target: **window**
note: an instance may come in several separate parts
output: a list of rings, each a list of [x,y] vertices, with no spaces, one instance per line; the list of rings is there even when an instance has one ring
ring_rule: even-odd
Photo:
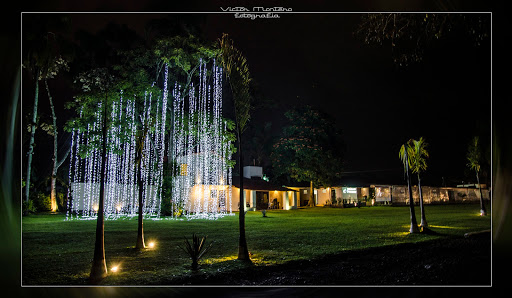
[[[189,165],[185,164],[181,164],[180,167],[180,175],[183,176],[187,176],[187,166]]]
[[[303,194],[307,194],[309,192],[306,190],[307,189],[303,190]]]

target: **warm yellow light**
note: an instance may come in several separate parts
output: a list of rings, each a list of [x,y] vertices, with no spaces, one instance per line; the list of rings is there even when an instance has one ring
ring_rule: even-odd
[[[94,205],[93,208],[93,209],[96,213],[98,210],[98,205]]]
[[[119,268],[117,267],[119,266],[115,266],[111,268],[112,273],[113,272],[117,272]]]
[[[154,248],[155,244],[154,242],[151,242],[148,244],[149,248]]]
[[[118,212],[121,210],[121,206],[119,204],[116,208]]]

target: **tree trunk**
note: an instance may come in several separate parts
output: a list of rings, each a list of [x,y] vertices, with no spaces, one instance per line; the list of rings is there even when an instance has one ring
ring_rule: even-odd
[[[245,229],[245,198],[243,184],[243,167],[242,163],[243,161],[241,139],[241,132],[237,130],[238,138],[239,160],[240,184],[240,197],[239,220],[239,230],[240,234],[239,236],[238,259],[245,261],[250,261],[246,238]]]
[[[52,161],[53,165],[52,169],[51,180],[50,194],[51,202],[51,211],[53,212],[57,211],[56,185],[56,179],[58,167],[57,166],[57,158],[58,148],[57,139],[58,135],[55,111],[52,99],[46,77],[44,81],[45,85],[47,91],[51,109],[52,115],[54,140],[53,141],[53,154]]]
[[[406,158],[405,156],[406,164],[407,181],[408,185],[409,200],[410,214],[410,218],[411,224],[410,229],[410,233],[416,233],[420,232],[417,223],[415,215],[414,204],[412,190],[411,185],[411,181],[409,173],[409,170],[408,157],[406,152]]]
[[[39,82],[39,71],[36,71],[34,76],[36,80],[35,87],[35,93],[34,104],[31,127],[31,134],[29,146],[27,166],[26,180],[25,193],[25,200],[28,204],[30,192],[31,168],[32,158],[34,150],[34,139],[35,133],[37,126],[37,110],[38,104]],[[26,215],[28,214],[28,210],[24,210],[24,214]]]
[[[480,184],[478,171],[476,171],[476,174],[478,186],[480,194],[480,209],[481,207],[480,214],[482,216],[486,216],[486,209],[483,201],[483,197]]]
[[[94,253],[93,262],[90,274],[89,281],[92,285],[97,283],[107,276],[107,269],[105,257],[104,236],[104,206],[105,184],[105,173],[107,152],[106,148],[107,138],[107,93],[106,95],[106,99],[103,105],[102,143],[102,157],[100,175],[100,192],[96,230],[96,235]]]
[[[138,163],[137,177],[138,193],[138,229],[137,236],[136,249],[143,249],[145,248],[143,228],[143,192],[142,169],[142,159],[143,143],[142,139],[139,144],[138,153],[139,158]]]
[[[420,203],[421,217],[421,221],[420,226],[423,228],[427,228],[428,226],[426,219],[424,207],[424,205],[422,193],[421,182],[419,172],[418,174],[418,183],[419,197]]]
[[[310,189],[309,193],[310,192],[309,196],[310,198],[308,203],[308,207],[314,207],[316,206],[315,202],[314,191],[313,185],[313,181],[311,179],[310,184]]]

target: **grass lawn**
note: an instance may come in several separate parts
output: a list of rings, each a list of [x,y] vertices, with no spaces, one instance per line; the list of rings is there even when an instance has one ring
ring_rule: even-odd
[[[425,207],[427,220],[431,229],[438,234],[409,234],[409,208],[384,206],[340,209],[320,207],[285,211],[279,210],[269,210],[265,219],[260,211],[248,212],[246,218],[247,242],[254,266],[270,266],[296,260],[306,259],[310,260],[331,254],[336,254],[346,250],[351,250],[402,243],[424,241],[449,236],[461,236],[466,233],[490,229],[491,216],[480,217],[478,204],[461,204],[457,205],[429,205]],[[134,249],[137,231],[137,219],[105,222],[105,252],[109,275],[101,284],[108,285],[172,285],[195,274],[213,275],[231,270],[239,270],[248,265],[236,260],[238,247],[238,214],[213,221],[203,220],[146,220],[144,224],[146,244],[155,240],[156,246],[139,252]],[[66,220],[64,215],[30,215],[22,218],[22,285],[87,285],[93,252],[96,221]],[[207,242],[215,241],[213,247],[201,260],[199,273],[191,271],[188,256],[177,246],[183,244],[183,237],[191,238],[192,234],[208,235]],[[119,268],[119,272],[111,273],[109,269],[116,264]],[[420,223],[420,209],[416,206],[416,218]]]

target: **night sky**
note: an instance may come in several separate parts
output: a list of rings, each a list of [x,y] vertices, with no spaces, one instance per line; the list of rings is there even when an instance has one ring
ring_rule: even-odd
[[[443,180],[447,184],[459,183],[468,178],[465,157],[469,140],[476,134],[490,143],[491,125],[491,62],[490,39],[485,40],[478,48],[463,34],[452,34],[425,47],[423,61],[403,68],[393,63],[390,44],[368,46],[354,34],[361,19],[362,13],[309,13],[281,14],[279,19],[235,19],[232,13],[206,13],[194,18],[189,15],[185,18],[196,19],[204,37],[212,42],[226,32],[247,57],[251,73],[263,97],[275,104],[273,108],[264,107],[253,111],[251,125],[259,125],[271,120],[274,136],[278,136],[285,124],[284,112],[298,104],[308,104],[332,115],[342,130],[347,149],[343,171],[345,178],[366,177],[365,181],[375,183],[404,183],[402,166],[398,156],[399,147],[410,138],[419,139],[422,135],[429,144],[429,168],[424,175],[424,184],[442,186]],[[101,14],[90,13],[86,14],[71,14],[75,30],[83,29],[95,33],[109,23],[124,25],[142,35],[147,20],[165,17],[165,14]]]

